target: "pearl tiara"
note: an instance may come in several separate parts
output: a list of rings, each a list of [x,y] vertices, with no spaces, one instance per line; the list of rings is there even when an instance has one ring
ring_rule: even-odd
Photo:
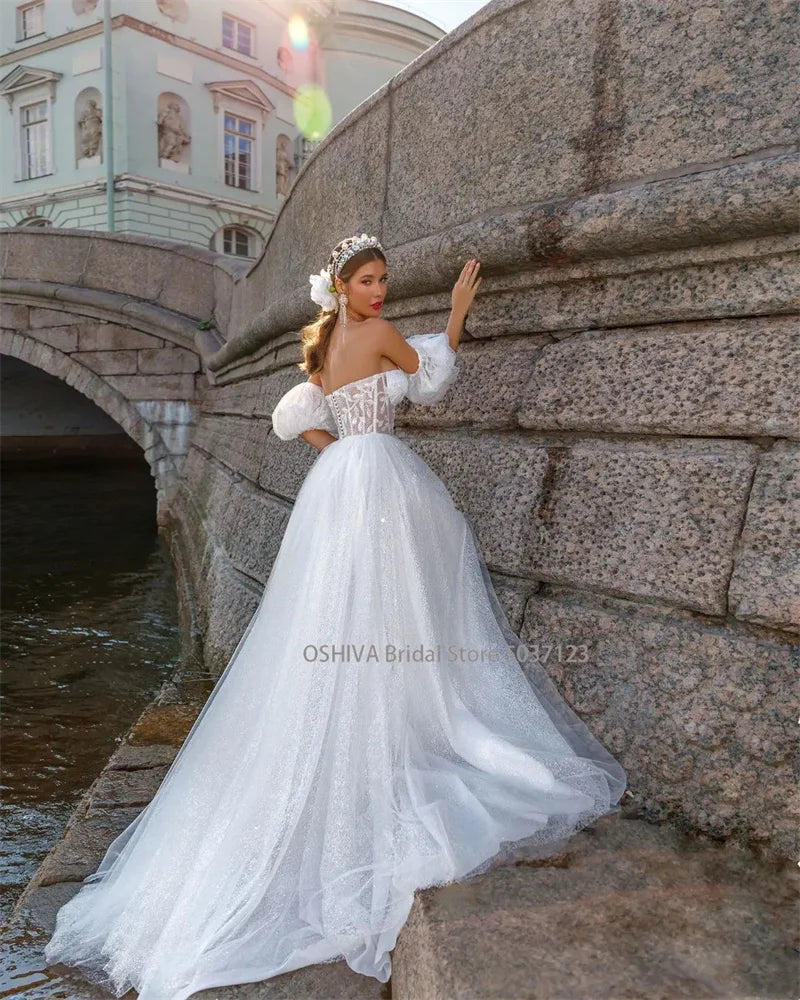
[[[333,275],[337,277],[347,260],[362,250],[368,247],[374,247],[382,251],[384,250],[377,238],[364,233],[359,236],[350,238],[344,241],[341,249],[331,255],[332,259]]]

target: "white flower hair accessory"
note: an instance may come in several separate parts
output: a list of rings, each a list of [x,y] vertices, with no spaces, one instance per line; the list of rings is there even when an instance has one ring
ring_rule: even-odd
[[[338,276],[346,261],[365,248],[372,247],[383,250],[377,238],[364,233],[343,241],[338,250],[333,252],[330,259],[330,266],[321,270],[318,274],[308,276],[311,287],[310,295],[313,301],[325,311],[334,311],[338,309],[340,320],[343,326],[347,326],[346,304],[348,300],[346,293],[337,294],[331,273],[331,267],[334,275]]]
[[[336,310],[338,305],[335,293],[335,288],[333,284],[329,270],[326,268],[321,270],[318,274],[310,274],[309,279],[311,286],[310,295],[313,301],[323,309],[328,311],[332,311]]]

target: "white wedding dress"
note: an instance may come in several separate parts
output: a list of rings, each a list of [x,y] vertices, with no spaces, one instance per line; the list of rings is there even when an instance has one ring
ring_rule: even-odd
[[[458,359],[444,332],[408,337],[421,362],[412,376],[398,369],[361,378],[327,395],[307,380],[287,391],[272,413],[273,430],[284,440],[312,428],[326,428],[339,438],[319,453],[301,487],[258,608],[152,801],[110,845],[98,869],[60,910],[44,955],[48,962],[79,966],[84,976],[120,996],[133,986],[142,1000],[181,1000],[205,988],[257,981],[308,965],[345,959],[353,970],[385,982],[391,973],[391,953],[419,888],[464,879],[486,871],[524,848],[524,857],[551,855],[576,831],[604,813],[616,812],[627,780],[624,770],[573,712],[533,657],[522,667],[524,651],[501,609],[471,526],[430,466],[393,433],[395,407],[404,396],[417,403],[439,402],[457,375]]]

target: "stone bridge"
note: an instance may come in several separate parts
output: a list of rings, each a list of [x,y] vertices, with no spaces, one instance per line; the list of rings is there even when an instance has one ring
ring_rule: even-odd
[[[22,228],[2,231],[2,283],[0,287],[0,353],[20,359],[68,383],[102,409],[141,447],[156,482],[159,523],[163,524],[188,448],[192,428],[196,420],[198,396],[206,383],[195,338],[213,340],[213,332],[201,332],[213,318],[215,272],[235,273],[237,264],[213,253],[151,239],[74,230],[34,231]]]
[[[635,816],[766,851],[783,864],[797,856],[796,697],[800,647],[800,348],[794,24],[789,4],[736,0],[695,5],[584,0],[569,4],[496,0],[413,62],[338,125],[303,166],[262,256],[243,277],[198,251],[76,233],[11,233],[5,239],[3,292],[16,317],[2,348],[69,378],[140,440],[162,485],[165,526],[180,577],[188,627],[214,677],[223,669],[256,608],[300,484],[316,455],[304,441],[281,442],[271,433],[270,412],[281,394],[298,380],[298,330],[315,315],[306,280],[343,236],[365,230],[379,235],[391,261],[387,314],[406,334],[445,329],[452,284],[468,256],[481,258],[484,278],[461,345],[462,376],[437,407],[400,407],[397,432],[441,477],[473,524],[509,621],[528,646],[555,651],[545,663],[562,694],[626,769]],[[686,990],[730,996],[789,996],[788,889],[737,905],[732,871],[707,841],[657,847],[631,824],[575,846],[562,882],[579,904],[553,940],[546,871],[518,870],[499,895],[523,900],[529,936],[517,949],[467,891],[438,910],[432,896],[416,909],[396,955],[393,996],[527,996],[534,981],[541,996],[682,995]],[[92,860],[76,863],[82,828],[77,822],[72,840],[44,866],[39,887],[56,887],[91,869]],[[121,749],[89,803],[120,802],[119,772],[137,757],[134,746]],[[560,957],[550,993],[531,940]],[[166,432],[168,406],[185,407],[188,438]],[[609,960],[614,984],[602,985],[587,935]],[[459,907],[468,909],[477,933],[446,932]],[[714,987],[685,964],[705,948]],[[177,689],[169,689],[151,714],[173,720]],[[496,961],[471,965],[468,942],[479,940]],[[742,926],[768,928],[770,959]],[[607,891],[594,882],[600,843]],[[620,918],[627,935],[599,940]],[[119,327],[159,341],[127,342]],[[566,654],[577,645],[589,651],[579,664]],[[688,932],[686,914],[705,914]],[[759,969],[758,983],[736,971]],[[737,943],[720,958],[721,940]]]

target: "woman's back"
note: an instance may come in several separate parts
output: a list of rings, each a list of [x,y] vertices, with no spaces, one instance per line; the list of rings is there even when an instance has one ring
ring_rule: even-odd
[[[382,320],[375,318],[369,318],[355,324],[351,319],[345,328],[337,321],[328,344],[323,367],[314,380],[322,389],[326,396],[343,386],[382,371],[394,370],[398,367],[387,357],[381,353],[377,333]]]

